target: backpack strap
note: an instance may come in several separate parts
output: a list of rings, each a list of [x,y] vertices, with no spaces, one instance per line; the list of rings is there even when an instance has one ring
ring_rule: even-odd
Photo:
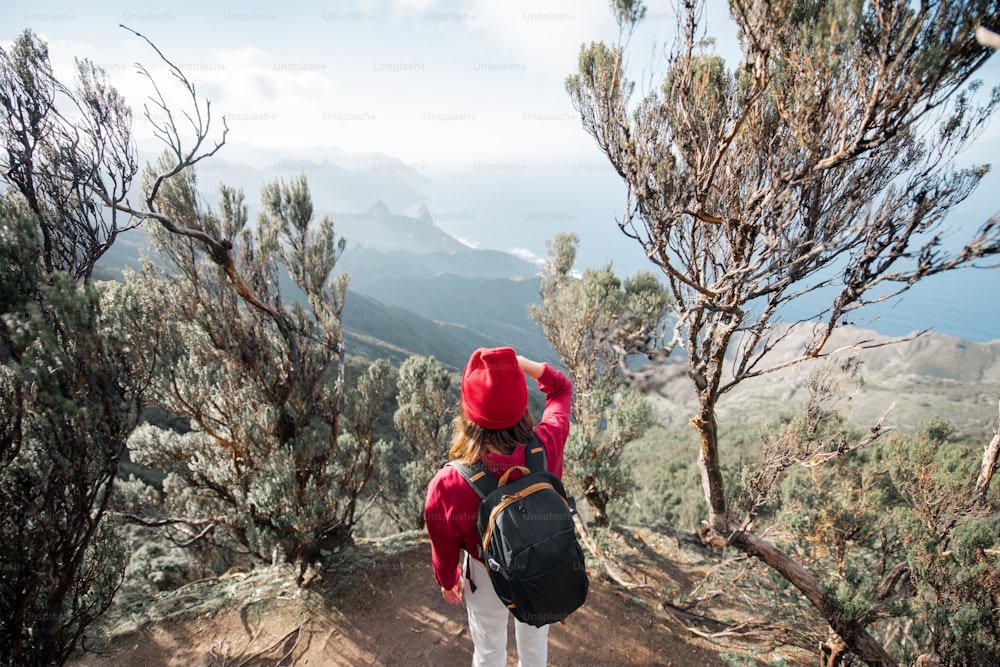
[[[498,487],[498,479],[485,466],[481,460],[470,466],[459,461],[451,460],[446,465],[455,468],[484,501],[486,496]],[[471,567],[469,561],[471,557],[467,557],[464,575],[469,582],[472,594],[476,592],[477,584],[472,580]],[[480,546],[479,557],[485,559]]]
[[[469,465],[456,461],[449,461],[447,465],[454,467],[477,492],[481,499],[485,499],[487,495],[498,487],[499,481],[496,476],[488,470],[482,460],[478,460],[475,464]],[[532,472],[547,470],[547,456],[544,446],[533,432],[526,445],[525,458],[525,466]]]
[[[547,458],[546,451],[543,445],[533,432],[526,445],[525,460],[525,464],[532,472],[547,471]]]
[[[452,460],[446,464],[456,469],[476,491],[482,500],[490,493],[498,487],[498,478],[490,472],[481,460],[472,465],[465,464],[459,461]]]

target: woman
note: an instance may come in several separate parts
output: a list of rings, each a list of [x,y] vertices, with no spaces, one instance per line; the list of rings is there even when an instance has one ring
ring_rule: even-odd
[[[463,373],[461,388],[461,411],[454,420],[450,458],[471,465],[480,459],[497,477],[513,466],[525,465],[525,445],[533,431],[545,448],[549,471],[561,478],[564,448],[569,430],[572,387],[568,377],[546,364],[517,355],[511,347],[492,349],[480,348],[473,353]],[[508,610],[495,594],[485,564],[479,559],[476,515],[481,498],[455,467],[445,465],[429,483],[425,512],[425,520],[431,541],[434,572],[445,601],[454,605],[466,600],[470,631],[474,644],[473,666],[506,666]],[[520,666],[545,665],[547,660],[548,625],[538,628],[515,620],[516,643]],[[533,378],[546,397],[546,406],[537,427],[528,408],[528,393],[525,374]],[[462,551],[466,553],[466,576],[462,576],[460,561]]]

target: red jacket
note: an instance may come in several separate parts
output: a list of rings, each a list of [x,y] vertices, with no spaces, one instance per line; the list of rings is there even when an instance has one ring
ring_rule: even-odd
[[[479,560],[476,519],[480,496],[453,466],[444,466],[429,483],[424,513],[425,521],[431,542],[434,573],[439,584],[449,590],[457,583],[460,552],[464,550]],[[542,417],[533,431],[546,450],[548,470],[561,478],[563,465],[563,453],[569,430],[572,390],[571,382],[564,374],[545,364],[537,386],[546,396],[546,406]],[[508,456],[487,452],[481,457],[487,467],[498,476],[513,466],[525,465],[525,447],[518,447]]]

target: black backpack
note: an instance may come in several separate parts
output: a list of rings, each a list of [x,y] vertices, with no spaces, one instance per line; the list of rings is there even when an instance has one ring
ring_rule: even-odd
[[[480,539],[480,556],[487,564],[492,584],[499,598],[519,621],[539,627],[564,619],[585,602],[589,587],[583,552],[576,538],[574,522],[575,508],[560,479],[547,470],[545,448],[533,434],[526,446],[525,467],[513,467],[498,480],[480,460],[472,467],[456,461],[450,462],[475,489],[482,499],[477,515],[477,528]],[[508,481],[511,470],[520,470],[524,475],[513,481]]]

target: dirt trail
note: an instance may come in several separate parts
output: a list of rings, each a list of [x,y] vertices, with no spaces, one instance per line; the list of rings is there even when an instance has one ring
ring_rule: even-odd
[[[370,555],[351,570],[326,570],[303,590],[296,588],[290,570],[266,568],[191,585],[157,598],[141,609],[114,609],[101,634],[86,643],[90,651],[68,663],[74,667],[212,665],[218,667],[278,665],[353,666],[362,665],[431,665],[435,667],[470,665],[472,648],[466,624],[464,607],[445,604],[432,577],[427,539],[414,538],[404,550],[382,556]],[[695,636],[662,608],[657,591],[676,591],[690,586],[700,567],[660,557],[652,549],[639,574],[651,587],[633,592],[603,578],[592,577],[591,593],[585,606],[550,631],[550,665],[579,667],[646,666],[702,667],[715,665],[798,664],[793,660],[771,656],[752,643],[724,646]],[[516,664],[512,625],[508,633],[510,666]]]

